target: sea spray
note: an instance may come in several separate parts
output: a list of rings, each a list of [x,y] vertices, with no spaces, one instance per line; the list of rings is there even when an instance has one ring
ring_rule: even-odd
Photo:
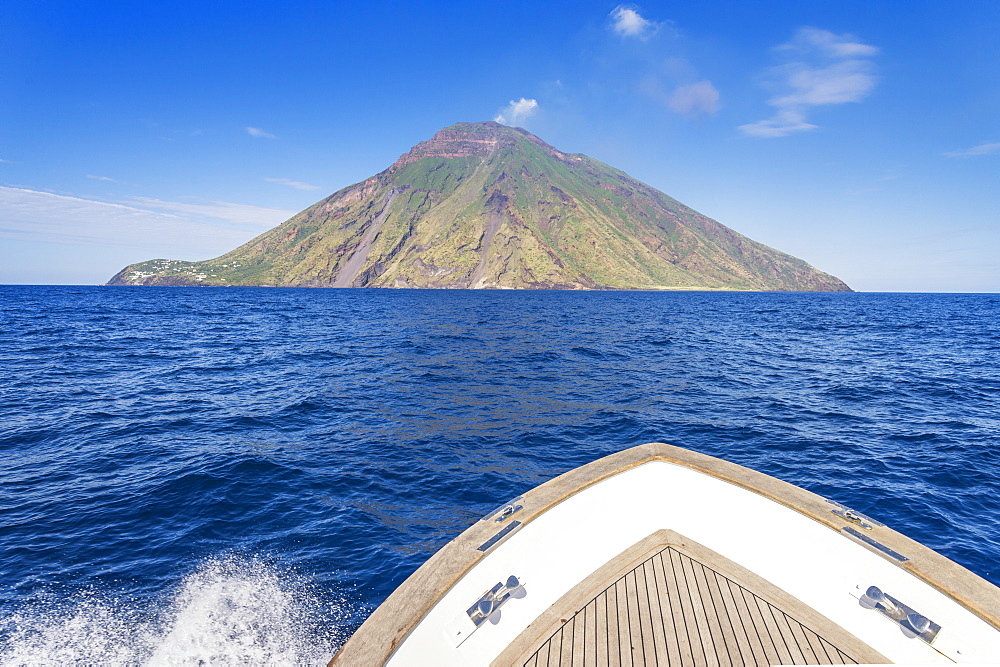
[[[149,624],[136,607],[91,591],[86,591],[62,600],[49,595],[5,619],[3,624],[4,636],[0,644],[0,659],[3,665],[132,664],[140,663],[151,647]]]
[[[6,619],[5,638],[0,645],[2,665],[85,664],[152,665],[325,664],[345,639],[348,602],[322,603],[304,578],[256,559],[228,556],[210,559],[185,578],[165,603],[149,605],[134,601],[126,602],[91,590],[62,601],[50,597]]]
[[[261,562],[225,558],[210,561],[186,579],[171,606],[165,631],[149,659],[150,665],[208,664],[325,664],[335,652],[339,638],[334,620],[316,616],[321,606],[304,583]]]

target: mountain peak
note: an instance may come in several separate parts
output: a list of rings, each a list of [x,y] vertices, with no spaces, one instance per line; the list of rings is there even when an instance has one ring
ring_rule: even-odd
[[[428,157],[454,158],[476,156],[487,156],[502,148],[514,147],[521,141],[527,141],[544,149],[551,155],[563,160],[565,155],[523,128],[506,126],[492,120],[482,122],[459,122],[438,131],[431,139],[419,143],[397,160],[393,166],[398,168]]]

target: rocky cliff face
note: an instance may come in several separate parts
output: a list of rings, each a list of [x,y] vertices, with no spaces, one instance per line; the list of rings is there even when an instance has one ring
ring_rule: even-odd
[[[108,282],[114,285],[250,285],[344,287],[635,289],[781,290],[786,291],[850,291],[843,282],[799,260],[749,239],[615,169],[585,156],[563,153],[523,130],[489,122],[455,124],[416,146],[379,175],[343,189],[233,251],[215,259],[198,262],[154,260],[128,266]]]

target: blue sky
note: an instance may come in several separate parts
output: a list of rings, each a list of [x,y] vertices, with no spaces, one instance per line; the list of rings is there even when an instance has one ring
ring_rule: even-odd
[[[495,119],[524,127],[563,151],[585,153],[618,168],[754,239],[795,255],[865,291],[1000,291],[1000,1],[646,2],[370,2],[41,2],[10,0],[0,9],[0,283],[101,284],[126,264],[156,257],[196,260],[219,255],[338,189],[381,171],[413,145],[453,122]]]

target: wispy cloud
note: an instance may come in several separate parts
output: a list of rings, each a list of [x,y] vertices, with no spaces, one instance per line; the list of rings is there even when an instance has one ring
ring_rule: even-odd
[[[536,99],[527,99],[523,97],[516,101],[512,99],[508,105],[493,118],[498,123],[517,126],[536,113],[539,105]]]
[[[135,198],[126,203],[106,202],[21,188],[0,186],[0,208],[5,212],[0,219],[0,237],[40,242],[91,246],[132,248],[150,255],[191,259],[209,257],[227,251],[291,216],[294,212],[233,203],[203,200],[180,202]]]
[[[127,200],[146,209],[152,209],[172,215],[207,222],[220,222],[241,228],[262,231],[274,226],[294,215],[296,211],[190,197],[185,201],[174,201],[140,197],[135,197]]]
[[[871,57],[877,55],[880,51],[877,47],[858,42],[857,37],[849,34],[838,35],[826,30],[810,27],[803,27],[798,30],[790,42],[776,47],[780,51],[786,51],[808,55],[815,52],[831,58],[848,58]]]
[[[1000,153],[1000,142],[985,143],[963,150],[947,152],[943,154],[948,157],[958,158],[971,157],[996,154]]]
[[[275,139],[276,136],[259,128],[251,127],[247,127],[246,130],[248,134],[254,137],[261,138]]]
[[[265,178],[264,181],[285,185],[299,190],[310,191],[321,189],[321,186],[319,186],[307,183],[295,181],[284,178]]]
[[[771,70],[772,85],[781,91],[767,102],[777,110],[771,118],[739,126],[740,130],[751,136],[773,138],[814,129],[819,126],[806,121],[808,112],[813,107],[859,102],[869,95],[877,83],[870,58],[878,54],[879,48],[861,42],[851,34],[838,35],[828,31],[815,28],[800,28],[790,42],[776,48],[788,61]]]
[[[673,58],[667,61],[666,65],[644,77],[639,84],[639,89],[642,94],[658,102],[674,113],[690,118],[696,119],[715,114],[721,105],[719,92],[711,81],[705,80],[688,83],[681,83],[697,78],[697,72],[685,59]]]
[[[121,184],[122,182],[115,179],[109,177],[89,174],[87,174],[86,177],[87,178],[106,182],[117,183]]]
[[[766,138],[782,137],[793,133],[817,129],[817,125],[805,122],[805,113],[799,110],[789,109],[779,109],[777,113],[771,118],[739,126],[740,130],[751,136]]]
[[[692,116],[712,115],[718,111],[720,98],[719,92],[710,81],[705,80],[693,84],[678,86],[668,100],[668,107],[673,111],[681,115]]]
[[[610,13],[612,30],[617,34],[623,37],[633,37],[641,39],[646,39],[656,32],[661,24],[655,22],[642,17],[633,6],[625,5],[619,5]]]

